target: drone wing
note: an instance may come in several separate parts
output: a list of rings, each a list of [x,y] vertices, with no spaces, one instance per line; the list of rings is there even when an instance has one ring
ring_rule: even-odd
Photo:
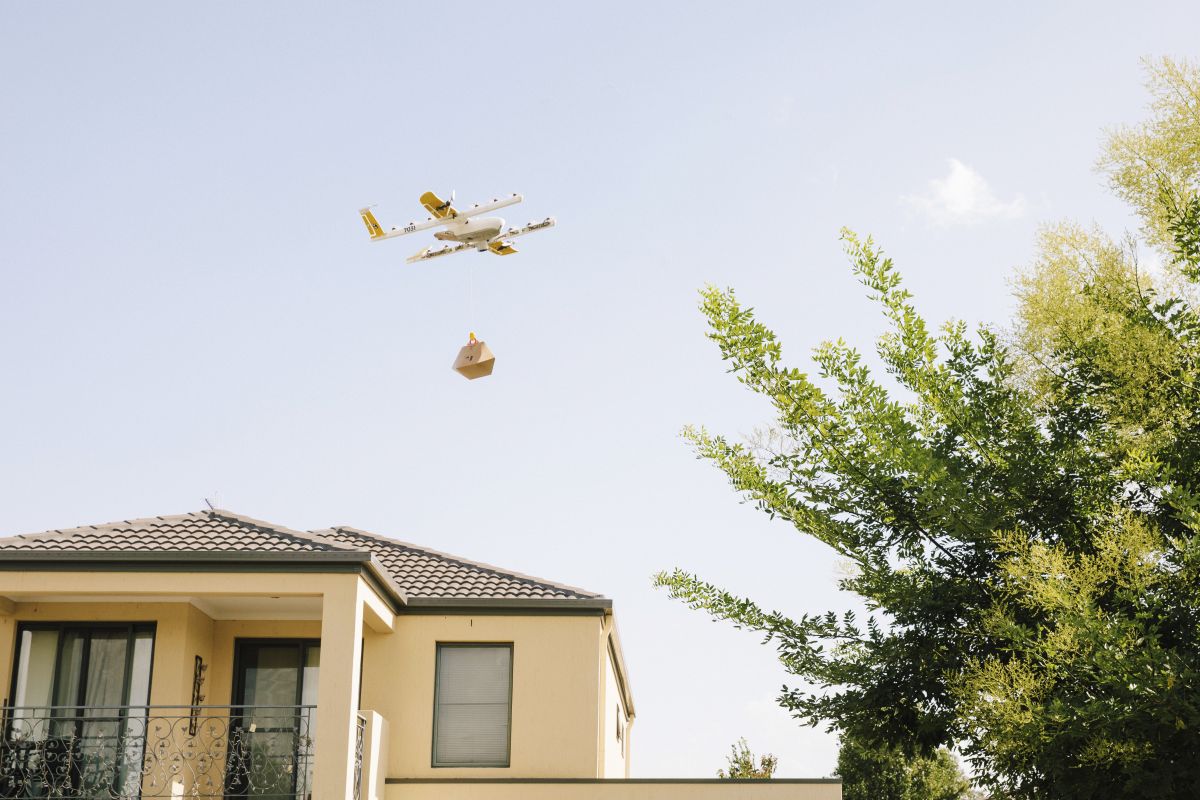
[[[520,228],[511,228],[488,243],[487,248],[493,253],[499,255],[507,255],[519,252],[510,244],[509,240],[551,227],[555,226],[556,220],[550,216],[539,222],[532,222]],[[464,244],[449,245],[435,250],[427,247],[407,259],[405,263],[414,263],[448,255],[479,249],[475,244],[464,243]]]
[[[435,250],[428,247],[422,250],[406,259],[406,263],[414,263],[466,251],[475,249],[475,246],[470,244],[457,244],[459,245],[448,246]]]
[[[493,253],[499,255],[508,255],[518,252],[516,248],[512,246],[509,240],[554,226],[556,222],[555,218],[548,217],[540,222],[532,222],[520,228],[511,228],[501,234],[489,243],[489,250]]]
[[[505,198],[494,198],[482,204],[477,204],[457,210],[457,217],[469,217],[481,215],[501,208],[517,204],[523,201],[523,196],[515,193]]]
[[[500,234],[497,238],[501,240],[507,240],[530,234],[556,225],[556,220],[552,217],[548,217],[539,222],[531,222],[520,228],[512,228]]]
[[[393,226],[389,229],[384,229],[375,217],[370,208],[362,208],[359,212],[368,231],[372,242],[406,235],[420,231],[441,226],[447,224],[447,220],[436,218],[430,218],[420,223],[410,222],[401,227]]]

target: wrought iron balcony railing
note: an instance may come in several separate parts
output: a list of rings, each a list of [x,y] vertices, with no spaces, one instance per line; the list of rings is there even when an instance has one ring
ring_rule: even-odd
[[[316,708],[312,706],[205,706],[191,707],[127,706],[119,707],[3,707],[3,737],[0,741],[0,800],[132,800],[156,798],[186,798],[193,800],[224,798],[261,798],[273,800],[311,800]]]
[[[356,717],[354,756],[352,790],[352,800],[361,800],[363,776],[363,764],[365,752],[365,745],[367,726],[367,719],[359,713]]]

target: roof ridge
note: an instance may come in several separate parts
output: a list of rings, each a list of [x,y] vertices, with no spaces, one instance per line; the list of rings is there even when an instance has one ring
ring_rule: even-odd
[[[576,593],[587,598],[602,598],[604,594],[570,585],[556,582],[487,563],[468,559],[452,554],[345,525],[337,525],[328,530],[345,532],[365,538],[376,540],[388,545],[397,546],[420,552],[466,566],[484,570],[500,576],[524,580],[546,588]]]
[[[312,541],[331,545],[344,550],[355,552],[364,552],[364,550],[354,548],[331,537],[323,535],[325,531],[332,531],[335,529],[323,529],[315,531],[307,531],[303,533]]]

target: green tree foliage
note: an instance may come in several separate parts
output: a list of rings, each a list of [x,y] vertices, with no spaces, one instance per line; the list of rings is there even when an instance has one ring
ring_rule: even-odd
[[[964,673],[959,693],[960,712],[972,727],[972,750],[997,782],[1020,796],[1181,798],[1200,796],[1200,775],[1193,761],[1200,723],[1197,687],[1198,649],[1195,638],[1200,600],[1194,537],[1176,548],[1143,516],[1125,508],[1116,510],[1106,529],[1097,530],[1093,552],[1080,554],[1013,534],[1004,545],[1010,554],[1003,571],[1002,597],[988,623],[993,634],[1009,643],[1012,652],[978,660]]]
[[[1090,420],[1076,417],[1074,398],[1050,398],[1051,424],[1015,378],[1015,362],[993,332],[982,328],[971,338],[962,324],[950,324],[935,335],[918,315],[891,262],[871,243],[846,234],[853,269],[879,302],[891,328],[878,342],[877,354],[901,391],[891,390],[875,378],[859,352],[839,341],[816,348],[817,378],[783,364],[779,341],[731,291],[704,290],[702,307],[711,325],[711,335],[740,381],[773,401],[778,446],[767,450],[693,428],[686,433],[701,455],[725,471],[734,487],[764,511],[825,542],[854,566],[842,587],[863,597],[874,616],[861,623],[852,612],[785,617],[678,570],[656,578],[676,598],[773,639],[788,670],[827,691],[786,690],[780,702],[809,724],[831,723],[852,739],[928,753],[966,736],[950,679],[966,670],[972,658],[1000,648],[984,627],[984,615],[992,606],[989,579],[998,573],[1001,556],[994,543],[998,532],[1022,528],[1080,549],[1088,538],[1086,521],[1105,512],[1122,489],[1113,469],[1101,466],[1104,457],[1078,429]]]
[[[1169,230],[1171,218],[1200,187],[1200,70],[1192,64],[1164,59],[1144,62],[1148,75],[1147,87],[1151,94],[1151,119],[1140,125],[1118,129],[1110,134],[1099,165],[1108,175],[1114,191],[1129,202],[1143,220],[1148,239],[1155,244],[1169,246],[1173,239]]]
[[[1167,227],[1170,240],[1170,252],[1173,263],[1187,279],[1193,281],[1200,280],[1200,232],[1200,193],[1196,193],[1179,201],[1169,196],[1164,197],[1164,204],[1168,205]]]
[[[1196,190],[1200,121],[1200,72],[1164,61],[1151,70],[1155,119],[1138,130],[1114,133],[1103,161],[1118,191],[1142,213],[1149,239],[1170,255],[1170,264],[1153,274],[1139,265],[1134,246],[1065,223],[1043,232],[1036,264],[1018,281],[1019,313],[1011,333],[953,323],[932,332],[903,288],[895,266],[871,240],[844,233],[853,271],[876,299],[889,327],[875,347],[883,376],[840,339],[816,348],[814,375],[784,364],[781,343],[730,290],[705,289],[701,304],[713,340],[739,381],[772,402],[776,418],[767,444],[735,442],[697,427],[685,431],[699,455],[724,471],[736,491],[765,512],[824,542],[853,566],[841,587],[863,598],[872,616],[865,621],[832,612],[788,618],[679,570],[655,578],[672,596],[773,641],[786,668],[815,689],[785,688],[779,702],[805,723],[830,725],[864,748],[893,748],[902,757],[928,756],[944,746],[959,747],[997,796],[1017,798],[1200,797],[1200,552],[1200,309],[1196,299],[1198,220]]]
[[[1031,796],[1200,797],[1200,772],[1189,755],[1200,740],[1200,544],[1197,539],[1200,505],[1200,312],[1196,299],[1200,206],[1196,193],[1197,165],[1178,155],[1200,145],[1200,71],[1166,61],[1155,68],[1157,118],[1136,133],[1114,136],[1104,162],[1126,198],[1160,198],[1156,213],[1144,213],[1148,232],[1158,231],[1171,262],[1154,273],[1139,266],[1132,244],[1118,245],[1100,234],[1061,224],[1044,233],[1040,259],[1019,283],[1020,310],[1015,346],[1030,359],[1027,385],[1037,398],[1072,396],[1106,433],[1121,489],[1108,514],[1091,521],[1091,539],[1081,551],[1013,531],[996,539],[1003,557],[1000,573],[991,581],[996,602],[985,620],[985,630],[1006,644],[1006,650],[974,659],[956,687],[961,712],[970,725],[975,756],[995,782]]]
[[[842,800],[964,800],[970,797],[970,786],[953,755],[943,747],[931,755],[911,757],[905,755],[900,748],[889,745],[872,746],[849,739],[843,739],[840,746],[836,774],[842,778]]]
[[[717,773],[718,778],[725,779],[752,779],[763,780],[772,778],[778,764],[778,758],[772,754],[764,754],[759,760],[757,766],[755,757],[749,748],[745,738],[740,738],[738,742],[731,746],[731,753],[727,758],[727,769],[719,769]]]

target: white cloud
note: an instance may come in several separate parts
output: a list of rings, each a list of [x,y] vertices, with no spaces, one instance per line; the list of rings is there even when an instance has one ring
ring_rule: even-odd
[[[976,171],[954,158],[949,160],[949,173],[944,177],[931,180],[925,193],[903,196],[902,200],[925,215],[929,221],[938,226],[947,226],[959,224],[973,224],[990,219],[1014,219],[1023,215],[1026,207],[1025,199],[1019,193],[1011,201],[1004,202],[997,198],[985,179]]]

